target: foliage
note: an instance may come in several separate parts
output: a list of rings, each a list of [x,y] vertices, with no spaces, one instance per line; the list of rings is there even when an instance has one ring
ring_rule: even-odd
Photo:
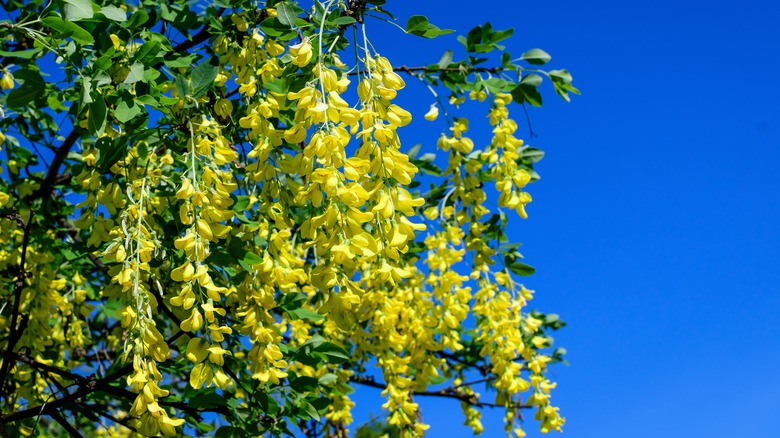
[[[541,105],[540,85],[546,77],[564,99],[576,91],[566,70],[541,70],[551,56],[536,48],[513,60],[501,43],[513,33],[483,24],[459,39],[467,54],[459,61],[451,50],[430,66],[406,67],[391,63],[368,38],[367,30],[380,21],[397,22],[381,0],[317,1],[311,8],[288,1],[216,0],[209,4],[141,0],[138,5],[107,0],[8,0],[4,5],[11,20],[0,22],[2,73],[0,212],[0,275],[3,285],[0,309],[0,423],[3,435],[107,436],[195,434],[228,437],[268,435],[345,436],[352,422],[350,394],[356,384],[381,388],[386,416],[384,428],[395,436],[419,436],[427,429],[417,401],[424,396],[447,398],[461,405],[468,425],[480,433],[480,407],[505,408],[507,432],[523,435],[515,421],[530,408],[543,431],[560,430],[563,420],[551,403],[547,364],[562,361],[563,349],[553,350],[549,332],[564,325],[557,317],[524,310],[533,293],[516,280],[534,272],[506,236],[510,211],[526,218],[527,184],[539,178],[533,168],[543,154],[515,137],[519,126],[510,116],[510,106]],[[392,102],[410,77],[429,88],[433,104],[424,119],[435,120],[440,112],[447,121],[437,145],[439,159],[430,146],[408,148],[403,128],[412,121],[411,113]],[[457,113],[467,105],[484,107],[492,134],[478,151],[468,133],[469,121]],[[429,39],[450,33],[415,15],[399,31]],[[495,397],[489,401],[476,392],[481,386]]]

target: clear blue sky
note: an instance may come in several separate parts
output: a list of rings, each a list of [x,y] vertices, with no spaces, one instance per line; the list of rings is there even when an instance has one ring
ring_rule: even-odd
[[[780,182],[775,174],[780,162],[780,11],[774,1],[674,1],[636,2],[600,1],[519,2],[504,0],[476,2],[438,1],[388,3],[403,20],[414,12],[427,15],[434,24],[464,33],[474,24],[491,21],[495,28],[516,27],[516,34],[508,46],[513,55],[541,46],[554,56],[552,66],[569,68],[584,95],[567,104],[548,92],[544,108],[532,110],[534,130],[540,135],[530,143],[548,152],[539,169],[543,179],[531,188],[530,218],[515,228],[527,259],[538,271],[525,283],[539,293],[532,307],[559,313],[569,324],[555,339],[568,349],[571,366],[556,368],[559,387],[553,395],[568,420],[564,437],[780,437],[780,376],[773,368],[780,360]],[[375,46],[397,64],[417,65],[435,61],[446,48],[460,46],[451,36],[425,42],[376,25],[368,28]],[[429,436],[466,437],[457,404],[444,401],[424,402],[424,418],[434,426]],[[358,391],[357,423],[381,404],[373,389]],[[486,436],[501,436],[501,413],[485,414]],[[527,423],[529,436],[539,436],[532,421]],[[417,110],[420,116],[430,102],[424,101]]]

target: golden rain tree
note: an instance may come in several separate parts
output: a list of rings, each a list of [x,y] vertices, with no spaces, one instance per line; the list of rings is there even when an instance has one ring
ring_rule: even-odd
[[[564,325],[556,316],[527,309],[533,294],[518,279],[533,272],[505,233],[507,224],[526,217],[527,185],[539,178],[533,167],[543,152],[523,144],[516,119],[526,105],[541,106],[540,84],[548,82],[563,99],[577,91],[567,70],[543,70],[550,57],[538,48],[513,58],[500,43],[513,33],[483,24],[458,39],[466,55],[437,54],[430,65],[408,67],[386,57],[371,31],[384,20],[398,31],[428,39],[450,33],[415,15],[399,25],[383,0],[278,1],[214,0],[208,3],[100,0],[8,0],[3,3],[7,19],[0,22],[1,93],[0,157],[0,436],[347,436],[354,429],[351,392],[357,384],[380,388],[388,436],[421,437],[428,428],[418,402],[421,397],[438,397],[462,408],[466,424],[479,434],[481,408],[504,408],[506,433],[523,437],[520,419],[531,415],[542,431],[560,431],[564,421],[551,401],[548,366],[563,359],[548,333]],[[414,86],[432,106],[416,129],[442,130],[438,143],[415,146],[412,114],[393,101]],[[470,138],[465,108],[485,115],[471,122],[489,124],[486,138]]]

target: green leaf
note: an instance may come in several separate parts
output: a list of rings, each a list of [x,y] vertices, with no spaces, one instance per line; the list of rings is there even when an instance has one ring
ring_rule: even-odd
[[[126,78],[123,83],[126,84],[130,84],[138,82],[142,80],[144,75],[144,65],[137,61],[131,65],[130,70]]]
[[[417,156],[422,146],[422,144],[421,143],[417,143],[411,148],[409,150],[406,154],[410,160],[414,160]]]
[[[510,28],[505,30],[491,32],[489,39],[489,42],[494,44],[510,37],[514,33],[514,29]]]
[[[529,86],[533,87],[537,87],[542,84],[543,79],[542,77],[536,74],[529,74],[525,76],[520,80],[520,84]]]
[[[282,297],[278,302],[278,306],[286,311],[288,311],[300,308],[306,300],[306,295],[299,293],[285,293]]]
[[[87,0],[64,0],[65,4],[64,5],[63,11],[65,19],[69,21],[79,21],[83,19],[93,18],[94,14],[91,1]]]
[[[291,320],[298,320],[305,319],[309,320],[313,322],[317,322],[325,318],[321,315],[308,309],[302,308],[292,310],[288,310],[287,312]]]
[[[442,69],[446,68],[451,64],[452,60],[453,54],[452,50],[447,50],[440,59],[438,63],[439,67]]]
[[[520,150],[520,158],[527,159],[533,163],[539,162],[544,156],[544,152],[539,149],[531,147],[525,147]]]
[[[119,310],[123,307],[120,299],[111,299],[106,301],[103,305],[100,306],[101,310],[100,312],[109,318],[117,319]],[[119,362],[118,360],[114,362]]]
[[[120,8],[113,6],[103,6],[99,12],[107,18],[114,21],[119,22],[123,22],[127,21],[127,16],[125,11]]]
[[[102,96],[99,93],[95,92],[91,94],[92,102],[89,103],[88,129],[91,135],[101,136],[105,128],[106,120],[107,108]]]
[[[564,69],[558,70],[551,70],[547,73],[553,81],[557,81],[565,83],[570,83],[573,79],[571,75],[568,71]]]
[[[432,24],[429,24],[428,29],[422,36],[431,39],[441,35],[451,34],[455,31],[451,29],[441,29],[436,26]]]
[[[211,62],[214,60],[211,58],[205,60],[193,69],[191,80],[194,98],[198,98],[207,92],[213,84],[214,81],[219,71],[219,67]]]
[[[252,265],[257,265],[262,263],[263,259],[262,257],[258,255],[248,251],[241,247],[241,243],[239,240],[235,240],[236,244],[228,246],[228,252],[237,260],[239,264],[244,270],[248,271],[252,271]]]
[[[435,160],[436,156],[434,153],[430,153],[430,152],[422,155],[418,158],[420,161],[427,162],[432,162]]]
[[[123,147],[114,144],[114,141],[107,137],[102,137],[97,140],[95,144],[99,152],[99,157],[96,163],[99,167],[101,174],[106,173],[123,155],[125,151]]]
[[[313,391],[317,386],[318,381],[316,378],[307,376],[299,376],[293,378],[291,373],[289,380],[290,387],[297,391],[302,392],[306,392]]]
[[[232,207],[232,210],[237,213],[241,213],[245,211],[248,206],[250,202],[250,197],[245,195],[236,196],[236,199]]]
[[[507,265],[508,269],[517,275],[522,276],[530,276],[535,272],[535,268],[531,267],[531,266],[521,262],[515,261]]]
[[[65,257],[66,260],[70,262],[79,258],[85,255],[85,254],[78,255],[78,254],[67,248],[62,248],[61,252]]]
[[[92,82],[82,77],[81,79],[82,85],[81,98],[81,102],[78,108],[83,108],[87,104],[94,102],[91,95],[92,91]]]
[[[158,53],[160,52],[161,44],[159,41],[147,41],[140,47],[135,55],[135,59],[141,63],[146,66],[153,66],[156,62]]]
[[[188,400],[188,406],[195,408],[205,408],[226,407],[226,402],[225,397],[214,392],[203,394],[198,394]]]
[[[132,101],[131,100],[129,105],[126,100],[122,100],[116,107],[113,112],[115,118],[120,122],[125,123],[132,119],[136,116],[141,113],[141,108]]]
[[[290,27],[281,23],[278,17],[268,17],[260,23],[260,27],[262,31],[271,36],[278,37],[290,31]]]
[[[334,383],[338,380],[338,376],[332,373],[328,373],[319,378],[319,382],[318,383],[322,386],[328,386]]]
[[[149,20],[149,15],[142,9],[138,9],[132,14],[126,24],[127,28],[131,29],[141,25],[145,23]]]
[[[423,36],[429,27],[429,22],[427,17],[419,15],[414,15],[409,18],[406,25],[406,33],[415,35],[419,36]]]
[[[9,57],[13,57],[25,59],[30,59],[42,50],[42,47],[38,47],[33,49],[16,51],[10,51],[0,50],[0,56]]]
[[[94,43],[94,39],[91,34],[84,29],[74,23],[69,21],[65,21],[58,17],[54,16],[50,16],[40,20],[44,25],[58,33],[57,37],[64,38],[70,37],[75,41],[81,44],[90,44]]]
[[[573,79],[570,73],[564,69],[559,70],[552,70],[547,73],[553,82],[554,88],[557,94],[558,94],[568,102],[570,99],[568,93],[570,92],[579,95],[580,91],[571,84]]]
[[[503,79],[494,77],[482,81],[482,84],[489,90],[494,93],[510,91],[517,86],[513,83],[511,83]]]
[[[542,97],[536,87],[521,84],[515,88],[510,92],[514,101],[518,103],[524,103],[526,102],[533,106],[542,106]]]
[[[14,76],[18,81],[22,82],[21,86],[10,91],[7,98],[6,103],[10,108],[20,108],[26,105],[41,96],[45,94],[45,82],[38,71],[29,69],[21,69],[14,72]]]
[[[320,421],[320,416],[316,409],[309,402],[305,401],[304,401],[301,406],[310,417],[316,421]]]
[[[234,438],[236,431],[244,431],[241,429],[235,428],[231,426],[221,426],[216,432],[214,436],[216,438]]]
[[[351,359],[347,351],[343,348],[333,343],[329,342],[324,342],[316,347],[314,351],[325,355],[328,362],[334,364],[338,364],[343,363]]]
[[[521,59],[533,65],[543,65],[547,63],[551,60],[551,56],[548,53],[541,49],[536,48],[528,51],[522,54],[520,58]]]
[[[288,2],[283,2],[276,5],[277,17],[280,23],[288,27],[288,28],[294,26],[297,16],[295,12],[291,6]]]
[[[250,265],[255,265],[262,264],[263,258],[260,256],[251,252],[245,251],[238,260],[240,262],[242,261]]]
[[[355,18],[347,16],[342,16],[333,20],[331,23],[338,26],[347,26],[352,24],[356,22]]]
[[[422,164],[418,165],[419,168],[423,170],[424,173],[435,176],[442,176],[443,172],[441,168],[429,162],[423,162]]]
[[[174,82],[178,94],[181,99],[185,99],[189,95],[190,91],[189,85],[187,79],[181,75],[177,75]]]
[[[219,250],[213,252],[207,257],[206,262],[214,266],[225,266],[229,265],[234,264],[236,260],[234,259],[232,255],[226,252]]]

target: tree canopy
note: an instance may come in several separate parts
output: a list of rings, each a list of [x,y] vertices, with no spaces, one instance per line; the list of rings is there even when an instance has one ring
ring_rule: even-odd
[[[526,186],[540,178],[533,168],[544,154],[520,140],[528,106],[541,106],[543,83],[567,100],[577,91],[567,70],[544,69],[551,56],[537,48],[513,57],[501,43],[514,33],[483,23],[457,39],[462,47],[432,55],[428,65],[410,66],[383,56],[382,45],[370,38],[377,23],[394,23],[396,31],[428,39],[453,33],[418,15],[399,22],[383,0],[278,1],[214,0],[209,3],[99,0],[7,0],[3,5],[8,19],[0,22],[2,77],[0,136],[0,279],[3,285],[0,309],[0,431],[2,436],[346,436],[358,429],[351,413],[353,387],[361,384],[381,389],[382,431],[390,436],[421,436],[428,428],[418,402],[423,397],[438,397],[462,409],[466,425],[479,434],[482,408],[504,409],[507,434],[524,436],[519,420],[531,414],[543,432],[560,431],[564,421],[550,399],[549,365],[563,361],[564,349],[554,347],[550,332],[565,325],[557,316],[527,308],[533,294],[520,280],[534,272],[506,233],[532,200]],[[431,104],[429,112],[414,116],[393,101],[410,89]],[[470,138],[466,109],[482,111],[489,137]],[[436,144],[414,143],[420,129],[442,131]]]

